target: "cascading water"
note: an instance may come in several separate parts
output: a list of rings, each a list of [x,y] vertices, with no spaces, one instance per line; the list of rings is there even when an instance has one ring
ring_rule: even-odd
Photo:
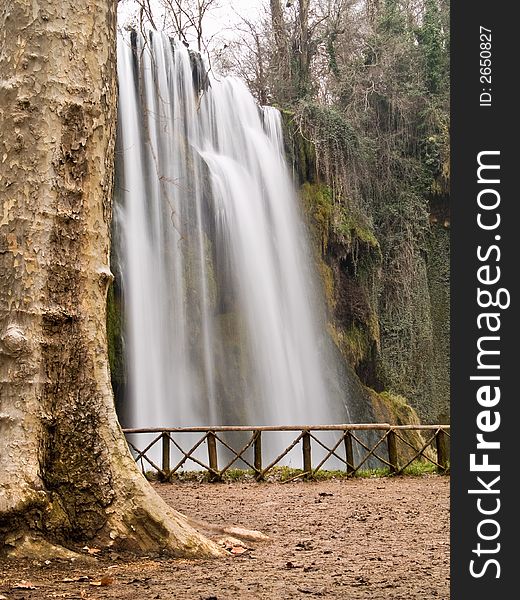
[[[231,77],[208,84],[194,56],[182,45],[155,31],[145,38],[134,33],[118,38],[119,110],[116,225],[120,246],[118,251],[127,318],[126,340],[129,395],[121,420],[130,427],[236,424],[272,425],[346,422],[350,418],[346,404],[347,392],[332,373],[321,303],[313,287],[312,258],[298,213],[297,201],[284,159],[280,112],[271,108],[260,109],[243,83]]]

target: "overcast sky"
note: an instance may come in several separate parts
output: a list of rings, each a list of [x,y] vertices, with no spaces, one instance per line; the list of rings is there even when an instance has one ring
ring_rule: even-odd
[[[241,17],[245,17],[249,20],[254,21],[262,11],[265,0],[216,0],[216,8],[213,8],[205,17],[203,24],[204,37],[207,40],[214,36],[218,36],[219,40],[231,40],[236,33],[236,29],[240,22]],[[126,24],[130,16],[136,12],[138,5],[137,0],[123,0],[119,2],[118,17],[119,23],[122,27]]]

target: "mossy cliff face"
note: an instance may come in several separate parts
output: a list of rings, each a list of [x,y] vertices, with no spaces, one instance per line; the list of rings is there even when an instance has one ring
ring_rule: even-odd
[[[373,232],[366,224],[357,222],[340,204],[334,202],[330,188],[324,184],[304,182],[300,189],[300,194],[306,219],[310,229],[316,263],[321,277],[330,319],[328,324],[329,333],[344,357],[366,383],[375,385],[374,359],[380,343],[380,334],[377,316],[377,301],[374,284],[379,278],[381,259],[381,248]]]
[[[300,190],[302,206],[309,227],[317,269],[321,276],[327,304],[329,333],[345,360],[351,365],[362,382],[377,392],[388,391],[391,397],[404,397],[424,423],[449,422],[449,221],[447,187],[449,174],[442,170],[441,179],[435,179],[427,196],[422,196],[414,189],[384,206],[363,200],[363,210],[359,210],[360,201],[348,198],[345,187],[339,190],[330,169],[320,169],[316,150],[301,132],[301,123],[296,124],[293,113],[284,112],[287,157]],[[397,422],[396,404],[369,394],[366,399],[373,404],[375,417]],[[365,190],[370,189],[371,181],[364,181]]]
[[[373,409],[375,421],[383,423],[389,423],[393,425],[418,425],[421,421],[416,411],[409,404],[407,399],[402,396],[386,392],[377,393],[373,389],[366,388],[367,399],[371,402]],[[399,459],[401,462],[406,462],[415,458],[416,451],[424,447],[427,440],[421,431],[407,430],[402,430],[398,432],[399,437],[397,441]],[[435,452],[430,446],[424,453],[431,459],[436,459]]]
[[[427,269],[431,311],[433,342],[432,386],[434,391],[433,400],[431,407],[432,415],[436,415],[438,422],[449,422],[450,372],[450,239],[449,218],[445,203],[440,213],[432,214],[432,221],[431,234],[428,239],[428,260]]]

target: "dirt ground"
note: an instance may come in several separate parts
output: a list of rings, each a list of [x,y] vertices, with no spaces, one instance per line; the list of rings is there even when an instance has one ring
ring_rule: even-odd
[[[213,561],[192,561],[147,557],[138,559],[113,553],[99,553],[93,566],[56,562],[0,563],[0,598],[11,600],[55,599],[107,600],[190,599],[196,600],[303,599],[318,597],[328,599],[426,600],[449,599],[449,476],[379,478],[316,482],[203,484],[195,483],[157,484],[158,491],[172,505],[193,518],[206,520],[216,525],[234,524],[262,531],[270,536],[270,541],[250,545],[250,549],[240,554]]]

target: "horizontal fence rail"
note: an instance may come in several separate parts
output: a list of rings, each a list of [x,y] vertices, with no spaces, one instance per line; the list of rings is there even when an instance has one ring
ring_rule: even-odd
[[[198,468],[208,472],[210,481],[219,481],[228,470],[238,463],[251,470],[257,481],[262,481],[273,468],[282,464],[296,446],[301,445],[301,471],[292,478],[312,478],[321,470],[326,470],[332,462],[336,471],[338,466],[349,476],[353,476],[364,468],[386,467],[391,474],[400,474],[417,461],[434,465],[439,473],[447,473],[449,469],[450,425],[391,425],[386,423],[303,426],[225,426],[123,429],[136,462],[141,464],[143,472],[151,469],[157,473],[161,480],[167,481],[180,472],[188,461],[192,461]],[[265,435],[273,433],[282,434],[284,438],[283,448],[267,461],[262,445]],[[232,434],[240,435],[241,439],[238,450],[226,436]],[[143,435],[148,439],[143,450],[138,447],[138,441]],[[320,457],[312,464],[317,450]],[[184,444],[189,436],[188,449]]]

